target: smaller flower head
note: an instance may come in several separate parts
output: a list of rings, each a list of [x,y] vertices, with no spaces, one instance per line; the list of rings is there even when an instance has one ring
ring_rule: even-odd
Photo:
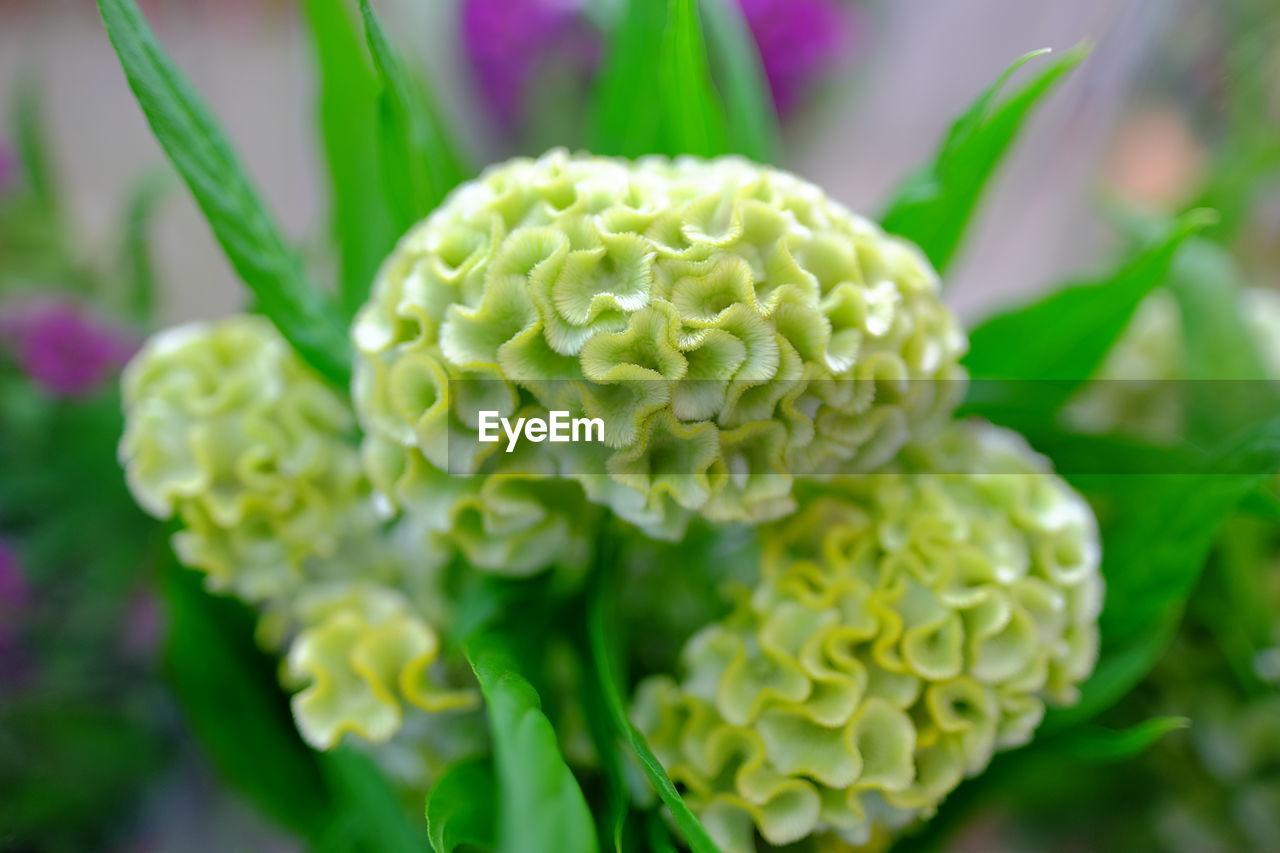
[[[87,396],[99,389],[126,363],[136,348],[136,341],[122,328],[91,316],[73,302],[43,301],[8,307],[2,322],[5,332],[17,345],[16,355],[20,366],[30,379],[53,396],[78,398]]]

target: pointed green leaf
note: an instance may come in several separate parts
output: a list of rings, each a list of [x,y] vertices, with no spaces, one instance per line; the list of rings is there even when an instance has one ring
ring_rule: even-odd
[[[276,681],[275,663],[253,643],[254,614],[237,601],[208,594],[202,586],[202,575],[170,562],[160,573],[168,630],[162,653],[167,680],[182,706],[186,721],[222,777],[272,818],[307,839],[318,840],[327,832],[332,800],[324,781],[317,755],[303,743],[294,726],[289,707]]]
[[[288,246],[272,216],[263,205],[220,128],[148,27],[134,0],[98,0],[99,11],[129,83],[156,138],[191,191],[230,263],[255,296],[258,310],[270,318],[301,355],[324,376],[344,388],[350,376],[350,357],[345,324],[329,301],[310,283],[295,252]]]
[[[625,0],[608,37],[603,65],[595,86],[590,147],[595,154],[633,157],[661,151],[659,98],[655,97],[651,68],[662,47],[667,18],[667,4],[661,0]]]
[[[1029,53],[1020,58],[955,121],[933,160],[901,183],[880,221],[885,229],[917,243],[940,273],[945,271],[957,251],[966,228],[998,164],[1033,108],[1087,55],[1088,48],[1081,45],[1051,63],[1019,91],[997,104],[998,96],[1010,77],[1029,60],[1050,52],[1046,49]]]
[[[512,638],[498,628],[478,631],[467,644],[468,655],[485,699],[493,742],[498,788],[501,800],[497,848],[512,853],[595,853],[599,850],[592,816],[580,786],[560,752],[555,731],[542,709],[539,694],[520,670],[519,659],[510,646]]]
[[[990,396],[986,399],[970,399],[968,410],[1010,424],[1020,411],[1042,419],[1051,415],[1094,373],[1129,322],[1142,299],[1166,278],[1172,258],[1187,238],[1213,219],[1210,211],[1194,211],[1175,222],[1158,241],[1100,280],[1069,284],[1034,303],[993,316],[970,332],[970,349],[963,362],[975,380],[1012,380],[1010,382],[975,382],[974,394]]]
[[[23,180],[27,188],[46,214],[55,215],[58,209],[57,188],[51,158],[53,149],[47,134],[38,93],[33,81],[25,79],[18,86],[14,107],[15,142]]]
[[[1139,756],[1167,734],[1189,727],[1191,721],[1187,717],[1167,716],[1148,719],[1126,729],[1115,730],[1098,727],[1089,727],[1064,737],[1063,742],[1054,745],[1074,760],[1091,763],[1113,763],[1126,761]]]
[[[651,154],[715,156],[729,152],[725,109],[712,82],[696,0],[626,0],[609,39],[603,71],[597,81],[591,149],[596,153],[632,157]]]
[[[435,853],[450,853],[462,844],[491,850],[495,845],[497,790],[491,762],[488,758],[473,758],[451,765],[433,785],[427,798],[425,811],[429,838]]]
[[[425,86],[410,74],[406,65],[389,41],[381,24],[368,0],[360,0],[368,45],[381,87],[379,109],[377,150],[383,190],[393,213],[397,234],[401,234],[432,211],[464,177],[464,171],[447,129]]]
[[[728,144],[723,107],[711,80],[696,0],[668,0],[668,14],[657,64],[661,126],[666,142],[666,153],[674,155],[684,153],[710,157],[726,153]]]
[[[702,0],[701,7],[716,79],[721,82],[725,101],[728,142],[728,149],[762,163],[779,163],[780,147],[777,116],[758,48],[739,5],[731,0]]]
[[[423,853],[427,848],[426,828],[423,822],[412,818],[391,784],[368,756],[349,747],[341,747],[318,754],[324,777],[333,793],[336,804],[325,837],[316,845],[317,853],[348,853],[355,850],[377,853]]]
[[[378,268],[398,238],[379,183],[372,179],[376,162],[374,152],[378,134],[380,84],[375,76],[349,0],[304,0],[302,6],[313,51],[319,84],[316,108],[330,186],[330,223],[339,252],[339,282],[343,308],[349,316],[364,303]]]
[[[685,841],[694,853],[718,853],[718,848],[683,799],[642,735],[628,717],[620,682],[618,652],[612,640],[611,626],[618,623],[610,614],[610,587],[607,580],[597,579],[589,606],[588,629],[596,679],[618,737],[631,749],[650,783],[670,812]],[[611,570],[614,566],[604,565],[597,574]]]
[[[154,320],[156,285],[150,245],[150,227],[159,204],[168,190],[170,179],[168,175],[152,172],[136,186],[126,207],[124,218],[125,225],[120,252],[126,286],[125,302],[129,316],[144,329],[150,326]]]

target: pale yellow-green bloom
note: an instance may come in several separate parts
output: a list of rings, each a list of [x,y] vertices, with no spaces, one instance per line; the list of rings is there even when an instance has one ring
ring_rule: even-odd
[[[213,324],[193,324],[170,329],[153,337],[127,367],[122,385],[127,426],[119,450],[130,488],[143,509],[162,519],[176,515],[186,528],[175,537],[175,547],[184,562],[207,572],[213,587],[230,590],[251,601],[262,601],[292,591],[314,563],[333,556],[354,529],[376,527],[371,489],[360,464],[355,420],[346,401],[305,366],[266,318],[237,315]]]
[[[288,650],[286,664],[289,678],[305,687],[293,699],[294,714],[301,731],[310,744],[322,749],[336,745],[345,732],[353,732],[372,742],[385,741],[400,730],[403,720],[402,701],[431,712],[475,707],[479,697],[473,690],[452,690],[438,686],[430,670],[440,652],[440,641],[434,630],[411,609],[406,599],[396,591],[365,582],[339,582],[307,589],[293,604],[302,628]]]
[[[1089,509],[1016,435],[983,424],[960,422],[926,443],[910,445],[882,472],[803,485],[800,513],[763,530],[761,582],[728,618],[701,631],[684,647],[681,680],[658,676],[640,685],[633,714],[660,759],[719,844],[730,853],[753,850],[755,832],[782,846],[815,833],[832,833],[859,844],[931,813],[961,780],[984,769],[995,751],[1027,742],[1043,715],[1046,702],[1070,703],[1095,662],[1102,591],[1096,525]]]
[[[368,457],[377,482],[408,512],[430,513],[448,530],[465,511],[475,539],[459,545],[482,568],[513,572],[539,569],[531,555],[584,553],[584,504],[602,504],[654,535],[676,537],[693,512],[718,520],[762,521],[793,510],[792,475],[838,462],[871,466],[889,457],[918,426],[946,416],[957,398],[964,338],[939,298],[937,278],[914,246],[885,234],[797,177],[737,158],[622,161],[553,151],[537,160],[510,160],[463,186],[404,240],[386,264],[353,332],[358,354],[355,403],[369,435]],[[559,409],[604,420],[603,444],[552,454],[544,444],[520,461],[493,445],[476,445],[479,410],[528,415]],[[472,475],[442,492],[440,471]],[[476,497],[488,489],[502,500]]]
[[[355,419],[348,403],[305,365],[265,318],[234,316],[215,323],[185,325],[154,336],[129,365],[124,376],[125,433],[119,451],[129,485],[141,506],[160,518],[177,517],[182,527],[174,536],[175,550],[184,563],[207,573],[210,586],[231,591],[264,609],[258,635],[265,644],[285,650],[288,675],[301,691],[294,699],[295,718],[303,735],[316,747],[329,748],[347,731],[382,742],[401,729],[405,704],[432,711],[474,705],[474,693],[434,686],[441,642],[424,614],[443,610],[435,599],[436,570],[448,555],[424,550],[417,536],[410,548],[385,525],[362,466]]]

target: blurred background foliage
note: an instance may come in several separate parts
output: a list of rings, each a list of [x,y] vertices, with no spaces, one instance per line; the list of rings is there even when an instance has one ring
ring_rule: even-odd
[[[1280,287],[1280,10],[1265,0],[1014,4],[989,0],[979,10],[847,0],[707,0],[666,4],[602,0],[466,0],[441,4],[377,3],[377,12],[335,0],[152,0],[139,5],[212,108],[159,134],[170,157],[212,140],[205,162],[187,158],[180,169],[231,262],[229,269],[139,121],[95,18],[83,3],[0,1],[0,80],[10,103],[0,162],[0,850],[428,849],[417,802],[402,811],[384,778],[357,752],[313,753],[296,735],[270,659],[257,650],[244,607],[209,595],[168,554],[163,531],[133,508],[114,460],[120,421],[116,374],[145,332],[176,319],[217,316],[243,300],[236,277],[316,367],[343,381],[342,328],[395,239],[457,184],[497,157],[563,145],[616,154],[738,152],[796,170],[920,244],[951,284],[949,295],[974,321],[968,367],[980,383],[968,409],[1022,429],[1060,464],[1075,456],[1133,472],[1174,452],[1224,453],[1236,442],[1194,398],[1174,401],[1197,443],[1172,449],[1144,435],[1082,435],[1059,413],[1100,369],[1152,294],[1168,293],[1179,307],[1176,379],[1265,378],[1266,350],[1249,336],[1241,292]],[[931,824],[898,844],[903,849],[1086,849],[1265,850],[1280,846],[1280,502],[1274,478],[1079,474],[1072,477],[1104,522],[1109,588],[1103,662],[1080,707],[1050,719],[1042,736],[958,790]],[[634,675],[667,666],[682,638],[713,606],[710,590],[680,587],[662,568],[693,559],[725,564],[728,584],[750,546],[696,531],[685,543],[637,554],[634,572],[664,579],[641,588],[664,595],[636,609],[670,618],[671,634],[629,663]],[[184,93],[161,60],[133,67],[135,88]],[[1001,398],[999,379],[1057,379],[1033,405]],[[1058,49],[987,89],[1010,61],[1047,41]],[[495,780],[459,774],[454,791],[492,790]],[[686,602],[690,616],[669,612],[667,597]]]

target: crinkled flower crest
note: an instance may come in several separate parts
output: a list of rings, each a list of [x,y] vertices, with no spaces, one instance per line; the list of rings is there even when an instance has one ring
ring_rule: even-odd
[[[931,813],[960,780],[982,771],[996,751],[1028,742],[1048,702],[1069,703],[1095,663],[1102,588],[1096,527],[1089,508],[1017,436],[984,424],[958,423],[927,443],[911,446],[883,473],[834,478],[806,496],[802,511],[764,531],[761,581],[731,616],[695,634],[682,653],[683,681],[660,675],[641,684],[633,713],[655,752],[718,843],[731,852],[754,850],[754,832],[781,846],[826,831],[857,845]]]
[[[313,745],[327,749],[349,730],[375,741],[391,738],[402,722],[402,701],[430,711],[475,704],[473,694],[436,687],[428,671],[439,655],[439,640],[416,606],[429,593],[431,561],[420,553],[408,560],[384,529],[360,461],[354,416],[345,400],[308,369],[267,319],[239,315],[216,323],[182,326],[156,335],[129,365],[124,378],[126,428],[119,452],[137,502],[158,518],[178,517],[184,527],[173,539],[182,562],[207,572],[209,584],[266,607],[260,631],[267,641],[287,648],[288,676],[301,690],[293,701],[299,729]]]
[[[365,451],[373,479],[402,509],[463,533],[462,550],[481,568],[532,572],[547,555],[583,555],[588,502],[606,506],[652,535],[675,538],[695,512],[713,520],[769,521],[793,510],[792,475],[839,463],[870,467],[890,457],[916,429],[949,415],[957,396],[965,339],[940,299],[937,278],[917,249],[853,214],[798,177],[737,158],[622,161],[553,151],[537,160],[515,159],[464,185],[404,239],[386,264],[353,330],[358,357],[354,399],[369,438]],[[477,445],[478,411],[526,416],[557,409],[604,420],[604,443],[550,453],[547,446],[506,454],[497,444]]]

